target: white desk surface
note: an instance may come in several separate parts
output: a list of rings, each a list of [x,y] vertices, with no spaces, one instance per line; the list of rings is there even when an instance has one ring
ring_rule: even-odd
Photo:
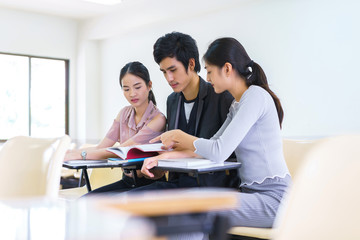
[[[176,214],[198,213],[232,208],[236,206],[236,191],[214,188],[193,188],[189,189],[163,190],[142,192],[131,194],[124,194],[120,196],[102,196],[90,197],[71,202],[60,200],[53,201],[42,199],[0,200],[0,239],[85,239],[136,239],[141,240],[156,239],[156,225],[149,217],[166,216]]]
[[[0,239],[5,239],[9,240],[16,239],[50,239],[54,240],[75,239],[142,239],[147,240],[153,239],[155,232],[155,228],[151,222],[144,218],[136,217],[132,216],[128,213],[117,211],[116,212],[98,208],[95,206],[93,201],[77,201],[73,202],[57,201],[49,201],[42,199],[28,199],[24,200],[0,201]]]

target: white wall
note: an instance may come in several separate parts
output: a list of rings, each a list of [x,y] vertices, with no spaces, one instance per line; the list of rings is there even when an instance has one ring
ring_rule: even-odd
[[[285,112],[283,128],[283,136],[309,138],[339,134],[360,132],[360,80],[356,71],[359,64],[360,20],[358,13],[360,3],[356,0],[199,0],[170,1],[165,0],[134,0],[124,2],[124,6],[111,14],[79,24],[76,20],[10,10],[0,9],[0,51],[5,52],[70,59],[70,137],[84,141],[101,139],[109,128],[113,119],[121,108],[128,104],[122,95],[118,82],[120,68],[129,61],[139,60],[148,67],[153,81],[154,91],[160,108],[164,113],[166,98],[171,91],[152,56],[152,47],[157,38],[170,31],[180,31],[191,35],[197,40],[201,57],[210,42],[218,37],[229,36],[237,38],[245,47],[252,58],[262,66],[267,74],[271,86],[281,99]],[[200,76],[205,77],[205,71],[201,70]]]
[[[133,24],[131,29],[125,27],[120,17],[109,16],[90,22],[85,28],[89,39],[99,39],[99,52],[101,68],[99,104],[100,128],[98,137],[102,138],[108,129],[117,113],[127,103],[123,96],[118,83],[118,78],[121,67],[129,61],[138,60],[144,63],[149,69],[153,82],[153,87],[160,109],[165,112],[166,97],[171,91],[152,56],[152,47],[157,38],[170,31],[179,31],[190,34],[197,40],[201,57],[210,42],[218,37],[229,36],[237,38],[245,47],[252,58],[261,65],[267,74],[270,85],[281,99],[285,112],[283,127],[283,136],[288,137],[311,138],[340,134],[360,132],[360,80],[357,73],[360,36],[360,17],[358,13],[360,6],[357,0],[334,0],[330,1],[320,0],[254,0],[250,1],[219,1],[218,8],[207,9],[198,13],[178,11],[164,4],[163,9],[165,17],[161,18],[158,7],[146,6],[146,12],[156,11],[157,19],[146,24]],[[142,13],[138,8],[129,13],[127,21],[130,23]],[[207,2],[214,3],[215,1],[200,1],[205,7]],[[169,11],[174,14],[174,18],[168,18]],[[205,71],[201,70],[200,76],[205,77]]]
[[[101,97],[101,93],[102,83],[100,73],[101,70],[99,52],[99,45],[97,41],[90,41],[80,38],[79,41],[77,53],[77,64],[75,85],[75,96],[73,99],[76,104],[76,110],[72,116],[70,116],[75,122],[73,130],[70,135],[80,145],[84,143],[97,143],[101,137],[102,133],[99,132],[100,126],[100,119],[102,108],[100,104],[102,102]]]
[[[70,116],[74,116],[76,108],[75,104],[76,88],[75,82],[76,70],[77,41],[78,31],[78,22],[74,20],[20,11],[10,10],[0,8],[0,52],[38,56],[45,57],[68,59],[70,60]],[[76,128],[76,118],[72,117],[70,120],[70,131],[74,132]]]

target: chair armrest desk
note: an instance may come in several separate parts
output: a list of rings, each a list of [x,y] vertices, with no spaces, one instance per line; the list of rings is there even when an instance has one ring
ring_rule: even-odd
[[[113,161],[115,162],[104,160],[71,160],[63,163],[63,167],[71,169],[82,170],[81,174],[82,173],[80,177],[79,184],[80,185],[83,176],[84,176],[86,185],[89,192],[92,190],[88,174],[87,169],[96,168],[110,168],[121,167],[132,171],[134,180],[136,182],[137,177],[135,169],[140,169],[142,165],[142,162],[130,162],[118,161],[120,162]]]
[[[197,182],[199,186],[200,184],[199,175],[202,174],[220,171],[224,171],[228,170],[237,169],[241,167],[241,163],[236,162],[227,161],[223,163],[216,163],[208,165],[199,166],[183,167],[154,167],[157,169],[161,170],[174,172],[187,173],[191,176],[197,178]]]
[[[71,169],[82,170],[82,174],[80,178],[80,183],[83,175],[84,175],[85,181],[88,191],[91,191],[91,186],[88,174],[87,169],[94,168],[108,168],[121,167],[125,169],[131,170],[133,172],[133,176],[135,183],[137,179],[136,170],[141,168],[143,162],[123,162],[125,161],[114,162],[99,160],[71,160],[63,163],[63,167]],[[186,167],[154,167],[157,169],[168,171],[186,173],[196,178],[199,185],[199,175],[201,174],[234,169],[240,168],[241,164],[237,162],[227,161],[223,163],[215,163],[210,165]]]

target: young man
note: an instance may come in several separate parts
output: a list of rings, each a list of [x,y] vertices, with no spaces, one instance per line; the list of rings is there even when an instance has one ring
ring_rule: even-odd
[[[174,92],[168,96],[167,103],[167,130],[180,129],[192,135],[202,138],[211,138],[218,130],[222,125],[226,118],[233,98],[229,92],[225,92],[221,94],[216,94],[211,84],[202,79],[198,74],[200,70],[199,55],[197,46],[195,41],[191,36],[177,32],[172,32],[158,39],[154,45],[154,59],[159,65],[168,83],[172,88]],[[170,172],[168,181],[159,180],[164,176],[164,172],[156,170],[156,175],[158,180],[146,186],[138,186],[134,185],[129,187],[115,183],[92,192],[93,193],[135,191],[158,189],[176,188],[197,187],[198,183],[196,178],[186,174]],[[227,187],[232,186],[234,182],[234,176],[227,176],[225,172],[221,171],[210,174],[200,174],[200,186]]]
[[[171,32],[159,38],[154,45],[154,60],[158,63],[163,74],[168,83],[172,88],[174,92],[167,97],[167,130],[178,129],[195,136],[208,139],[214,135],[222,125],[225,120],[233,98],[229,92],[225,92],[221,94],[216,94],[211,84],[202,79],[198,74],[200,70],[199,54],[196,42],[191,36],[177,32]],[[146,189],[153,188],[192,187],[198,186],[196,178],[192,177],[187,174],[169,172],[169,181],[166,183],[159,181],[144,187]],[[200,186],[214,186],[223,187],[228,184],[228,178],[224,172],[218,172],[210,174],[200,174]],[[157,176],[163,176],[158,171]]]

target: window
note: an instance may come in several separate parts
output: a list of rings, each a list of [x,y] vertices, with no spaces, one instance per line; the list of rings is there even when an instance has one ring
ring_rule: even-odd
[[[17,135],[24,135],[38,137],[57,137],[68,133],[68,83],[69,61],[62,59],[54,59],[30,56],[15,55],[0,53],[0,139],[5,140]]]

